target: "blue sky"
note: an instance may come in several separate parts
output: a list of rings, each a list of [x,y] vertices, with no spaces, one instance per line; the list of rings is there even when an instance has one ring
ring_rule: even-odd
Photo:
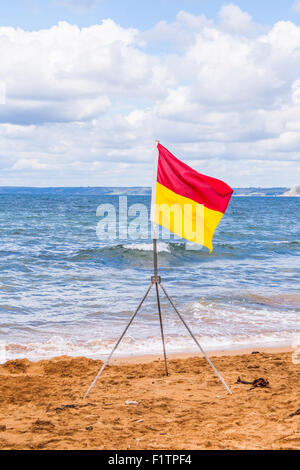
[[[175,20],[177,14],[181,9],[197,15],[204,14],[210,18],[216,18],[221,7],[229,2],[218,0],[154,0],[150,1],[130,0],[89,0],[85,1],[59,0],[11,0],[7,2],[1,2],[1,25],[20,27],[29,30],[35,29],[48,28],[62,19],[80,26],[89,26],[107,18],[112,18],[124,27],[137,27],[143,29],[147,29],[163,19],[170,22]],[[233,2],[251,15],[256,22],[270,25],[280,20],[290,20],[299,25],[300,17],[292,8],[294,2],[287,0],[240,0]]]
[[[300,186],[300,1],[253,1],[155,0],[148,2],[129,0],[13,0],[0,3],[0,185],[59,186],[151,185],[154,138],[158,138],[179,157],[199,171],[223,179],[233,186]]]

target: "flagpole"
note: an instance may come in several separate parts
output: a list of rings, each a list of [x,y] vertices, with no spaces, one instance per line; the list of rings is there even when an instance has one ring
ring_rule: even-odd
[[[157,173],[158,163],[158,154],[156,151],[155,155],[153,173],[152,195],[151,206],[151,219],[153,226],[153,262],[154,274],[151,281],[155,284],[157,304],[159,317],[160,326],[162,342],[165,367],[165,371],[167,376],[169,375],[168,370],[166,350],[165,345],[165,341],[163,325],[161,309],[160,299],[158,286],[161,281],[160,276],[158,276],[158,268],[157,245],[157,226],[155,222],[156,196]],[[156,148],[159,142],[159,140],[155,140]]]
[[[150,218],[152,222],[153,228],[153,250],[154,270],[154,277],[158,277],[157,250],[157,225],[155,221],[156,197],[157,172],[158,168],[158,157],[157,146],[160,142],[159,140],[155,140],[155,146],[156,150],[154,158],[153,173],[152,191],[151,208],[151,214]]]

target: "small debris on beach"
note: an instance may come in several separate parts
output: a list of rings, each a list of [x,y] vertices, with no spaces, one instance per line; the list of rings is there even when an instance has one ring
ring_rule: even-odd
[[[86,407],[91,406],[96,407],[97,405],[92,403],[88,403],[86,404],[69,404],[63,405],[60,407],[54,408],[54,410],[55,412],[62,411],[66,409],[74,409]]]
[[[269,381],[263,378],[259,378],[252,381],[244,381],[239,376],[235,384],[243,384],[252,385],[252,386],[249,390],[249,391],[255,388],[271,388],[269,384]]]
[[[126,400],[128,401],[125,401],[125,405],[138,405],[139,403],[140,402],[130,400]]]
[[[289,417],[293,417],[297,415],[300,415],[300,407],[298,410],[290,414]]]

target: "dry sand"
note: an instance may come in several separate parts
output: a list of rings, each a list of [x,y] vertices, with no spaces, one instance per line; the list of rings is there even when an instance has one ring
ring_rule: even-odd
[[[278,352],[242,353],[214,357],[213,361],[231,388],[233,395],[227,393],[203,358],[197,356],[188,358],[173,358],[169,361],[170,377],[163,376],[163,361],[150,358],[112,365],[108,367],[86,401],[81,398],[101,365],[101,361],[95,361],[85,358],[74,358],[64,357],[32,363],[27,360],[10,361],[0,367],[0,449],[108,449],[113,450],[132,449],[300,449],[300,412],[292,417],[288,416],[299,409],[300,365],[293,364],[291,352]],[[247,381],[262,377],[269,380],[271,388],[256,388],[250,391],[250,385],[236,384],[238,376]],[[138,402],[138,404],[126,404],[127,400]]]

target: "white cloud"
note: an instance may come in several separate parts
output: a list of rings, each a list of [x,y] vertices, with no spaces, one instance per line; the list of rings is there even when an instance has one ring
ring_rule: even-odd
[[[156,42],[160,44],[165,41],[165,42],[174,43],[177,48],[184,48],[193,42],[196,35],[206,27],[213,26],[213,22],[209,20],[203,15],[197,16],[184,11],[180,11],[177,16],[176,21],[169,23],[165,21],[161,21],[148,31],[142,32],[140,37],[142,42],[144,41],[148,42]]]
[[[267,30],[254,23],[250,16],[231,3],[221,9],[218,25],[204,17],[181,12],[173,23],[160,22],[148,32],[122,27],[111,20],[82,29],[64,22],[45,30],[28,32],[10,27],[0,27],[1,81],[6,83],[6,105],[0,105],[0,184],[77,185],[102,185],[151,184],[154,139],[158,138],[179,156],[199,170],[224,179],[236,186],[262,184],[287,186],[299,183],[300,117],[300,28],[289,21],[278,22]],[[168,52],[163,53],[156,47],[167,41],[172,46]]]
[[[293,11],[298,12],[296,13],[300,13],[300,1],[296,1],[292,6]]]
[[[2,81],[0,81],[0,105],[2,105],[6,103],[6,84]]]
[[[49,168],[49,165],[40,162],[36,160],[28,159],[20,159],[15,162],[12,168],[14,170],[22,170],[26,169],[39,170],[44,170]]]
[[[110,20],[105,20],[102,24],[82,29],[64,22],[47,30],[28,32],[17,29],[5,27],[0,28],[0,53],[2,58],[1,71],[1,78],[6,84],[7,97],[6,106],[0,109],[0,122],[6,120],[24,123],[89,119],[106,111],[110,103],[109,94],[120,94],[132,87],[134,95],[139,87],[143,89],[148,71],[143,65],[145,61],[144,55],[138,50],[129,46],[134,40],[136,30],[122,28]],[[135,75],[131,72],[130,62],[140,64],[140,72]],[[118,74],[122,67],[122,77]]]
[[[237,5],[232,4],[228,4],[223,6],[219,12],[220,24],[221,28],[229,33],[238,34],[250,35],[254,34],[257,29],[257,25],[253,24],[252,18],[249,14],[241,10]]]

